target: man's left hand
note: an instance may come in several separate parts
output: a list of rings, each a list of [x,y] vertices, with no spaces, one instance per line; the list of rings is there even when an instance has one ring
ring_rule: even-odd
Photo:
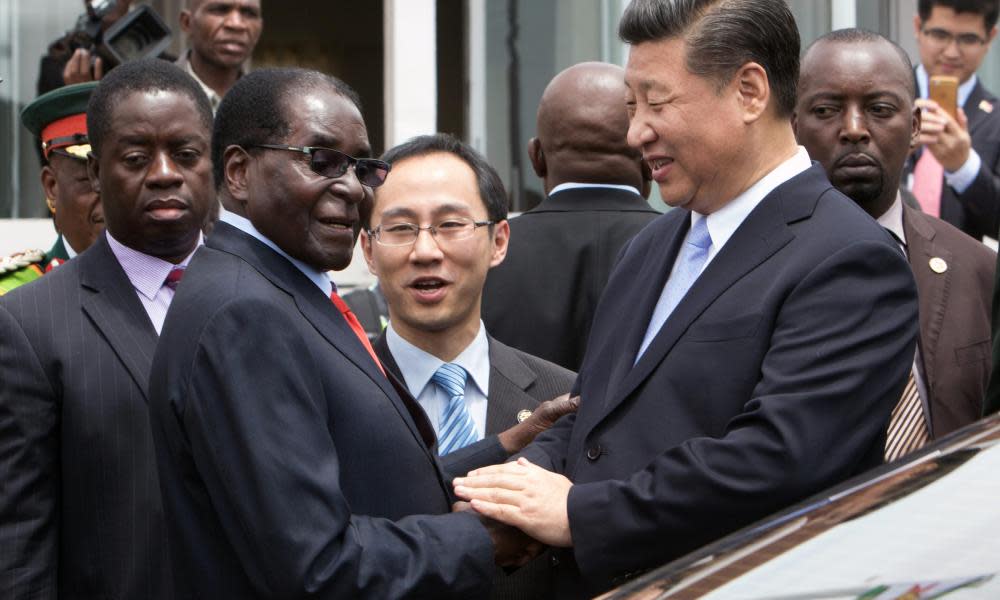
[[[473,509],[486,516],[518,528],[543,543],[555,547],[568,547],[572,545],[567,505],[569,491],[573,484],[565,477],[539,467],[522,457],[515,462],[492,466],[472,471],[465,477],[456,478],[454,482],[456,495],[471,502]]]
[[[921,117],[920,140],[948,172],[958,171],[967,160],[971,149],[971,138],[968,132],[968,125],[966,115],[960,106],[957,120],[953,118],[934,101],[925,99],[919,99],[915,102],[921,109]]]

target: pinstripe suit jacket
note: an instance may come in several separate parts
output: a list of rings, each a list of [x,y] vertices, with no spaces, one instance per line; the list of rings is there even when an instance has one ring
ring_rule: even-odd
[[[128,278],[102,235],[90,250],[41,279],[19,288],[0,300],[0,598],[170,598],[168,554],[163,531],[161,503],[147,409],[147,377],[158,337]]]

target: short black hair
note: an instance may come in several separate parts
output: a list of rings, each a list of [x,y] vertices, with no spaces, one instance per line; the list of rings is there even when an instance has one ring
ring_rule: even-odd
[[[348,84],[337,78],[317,71],[297,68],[267,68],[254,71],[240,78],[224,97],[218,108],[212,138],[211,156],[216,187],[220,188],[224,181],[224,166],[223,155],[227,147],[235,145],[248,149],[254,145],[282,143],[291,130],[290,121],[285,109],[286,99],[305,90],[327,87],[353,103],[361,113],[361,104],[359,96]]]
[[[917,85],[915,72],[911,59],[905,50],[895,42],[877,33],[859,28],[845,28],[828,32],[817,39],[808,46],[804,55],[808,54],[814,46],[822,42],[839,43],[869,43],[882,42],[887,43],[894,49],[902,64],[909,74],[908,81],[908,92],[911,98],[917,95]]]
[[[157,58],[146,58],[125,63],[111,70],[103,77],[91,96],[87,108],[87,124],[89,140],[95,156],[99,154],[102,142],[115,123],[114,113],[119,102],[128,95],[133,93],[157,90],[168,91],[190,96],[207,133],[211,131],[213,118],[210,102],[199,84],[185,71],[173,63]]]
[[[439,133],[432,135],[418,136],[392,148],[383,154],[381,159],[392,164],[411,158],[437,153],[447,153],[455,156],[467,164],[475,174],[478,186],[480,198],[486,207],[489,220],[499,222],[507,219],[508,203],[506,191],[499,175],[483,156],[473,148],[450,134]],[[363,227],[367,229],[370,225],[370,211],[362,211]],[[374,189],[377,197],[379,188]]]
[[[719,91],[725,86],[740,67],[749,62],[756,62],[764,68],[776,100],[778,116],[790,116],[796,104],[796,89],[799,71],[800,36],[793,16],[784,0],[632,0],[622,16],[619,26],[619,37],[630,45],[678,37],[684,39],[687,52],[686,67],[691,73],[714,80]]]
[[[1000,0],[918,0],[918,14],[921,20],[925,21],[929,18],[934,7],[938,6],[950,8],[956,13],[970,13],[982,15],[987,33],[996,25],[1000,11]]]

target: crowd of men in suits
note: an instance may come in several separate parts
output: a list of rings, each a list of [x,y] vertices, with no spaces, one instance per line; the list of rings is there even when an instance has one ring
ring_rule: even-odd
[[[528,155],[548,194],[539,207],[508,221],[506,192],[497,171],[475,149],[447,134],[420,135],[373,158],[359,96],[341,79],[303,69],[264,69],[237,75],[214,103],[188,66],[157,59],[129,62],[92,81],[41,95],[22,115],[48,160],[42,179],[62,237],[79,255],[47,270],[19,265],[0,299],[0,592],[4,598],[536,598],[593,596],[837,483],[913,452],[982,416],[988,381],[996,255],[973,236],[997,232],[1000,113],[974,73],[996,34],[997,0],[921,0],[915,26],[922,57],[916,70],[899,45],[856,28],[828,33],[801,52],[795,21],[783,0],[632,0],[622,17],[618,34],[631,47],[626,68],[586,62],[559,73],[545,89]],[[387,306],[388,324],[372,340],[330,277],[350,263],[357,240]],[[928,75],[958,74],[963,108],[954,117],[926,98]],[[187,7],[241,20],[252,0],[201,1]],[[653,180],[671,211],[657,216],[644,201]],[[936,172],[936,201],[921,187]]]

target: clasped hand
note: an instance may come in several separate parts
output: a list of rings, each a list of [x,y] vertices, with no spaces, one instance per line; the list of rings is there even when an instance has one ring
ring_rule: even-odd
[[[454,480],[455,492],[458,497],[471,503],[472,508],[480,514],[519,529],[536,540],[553,547],[570,547],[572,542],[568,519],[567,503],[569,491],[573,484],[566,477],[541,468],[522,457],[515,462],[490,466],[472,471],[465,476]]]

